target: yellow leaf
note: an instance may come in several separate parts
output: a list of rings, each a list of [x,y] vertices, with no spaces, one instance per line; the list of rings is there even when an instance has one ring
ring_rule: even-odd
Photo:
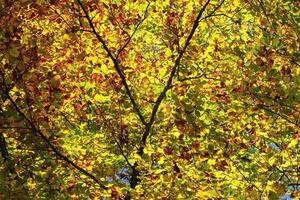
[[[270,165],[274,165],[275,161],[276,163],[276,158],[275,157],[271,157],[273,158],[269,159],[269,163]]]
[[[267,171],[268,169],[263,167],[261,169],[260,167],[257,171],[260,173],[263,173]]]
[[[98,102],[106,102],[110,100],[111,99],[107,96],[105,96],[98,94],[97,93],[94,97],[94,100]]]
[[[206,162],[210,165],[214,165],[216,163],[215,159],[210,159]]]
[[[159,161],[158,162],[160,165],[164,163],[164,157],[160,157]]]
[[[135,161],[141,160],[140,154],[139,156],[136,152],[133,156],[133,157]]]
[[[231,186],[233,186],[233,188],[237,188],[240,184],[240,182],[236,180],[232,180],[234,181],[231,181]]]
[[[298,145],[298,140],[293,140],[289,143],[288,148],[291,148],[296,147],[297,143]]]

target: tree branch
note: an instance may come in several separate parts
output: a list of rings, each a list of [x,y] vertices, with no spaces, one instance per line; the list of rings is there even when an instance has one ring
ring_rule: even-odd
[[[5,161],[9,159],[9,154],[8,152],[5,138],[2,132],[0,132],[0,148],[1,154],[4,160]]]
[[[124,152],[122,147],[120,143],[113,133],[116,131],[112,130],[112,135],[114,139],[116,142],[121,154],[130,168],[133,169],[133,168]]]
[[[238,172],[242,175],[243,179],[250,185],[257,189],[261,194],[262,190],[248,179],[241,170],[236,162],[230,158],[230,156],[224,151],[225,158],[226,158],[231,161],[236,168]]]
[[[102,183],[101,183],[99,179],[97,179],[94,175],[90,173],[86,170],[76,164],[66,156],[59,151],[50,141],[44,133],[39,129],[35,125],[22,111],[16,103],[12,98],[8,92],[8,88],[3,77],[3,82],[5,89],[5,93],[8,99],[15,109],[19,114],[26,122],[31,128],[31,130],[43,140],[47,145],[55,154],[58,157],[66,162],[85,175],[93,180],[98,184],[99,184],[101,188],[106,190],[109,188]],[[2,74],[1,74],[2,76],[4,75]]]
[[[104,49],[110,58],[113,62],[114,63],[114,67],[118,74],[121,79],[123,85],[124,85],[126,92],[126,93],[129,97],[134,110],[137,114],[142,123],[146,126],[147,122],[146,122],[144,117],[135,100],[130,90],[124,73],[122,69],[121,68],[119,60],[114,56],[103,39],[98,33],[87,11],[81,1],[82,0],[77,0],[77,1],[85,15],[85,17],[87,20],[91,29],[92,29],[92,33],[96,36],[97,40],[101,43]]]
[[[212,12],[211,12],[205,17],[200,20],[206,19],[215,15],[215,13],[222,5],[225,1],[226,0],[222,0],[220,4],[219,4],[214,8]]]
[[[257,107],[262,109],[268,112],[278,116],[288,122],[298,127],[299,128],[300,128],[300,124],[297,124],[299,123],[293,121],[287,117],[279,113],[268,108],[267,106],[261,104],[257,106]]]
[[[139,149],[138,152],[139,155],[143,155],[143,152],[146,141],[150,133],[150,131],[155,120],[155,118],[161,103],[165,97],[168,90],[171,88],[174,76],[175,76],[176,71],[180,64],[180,62],[194,34],[196,30],[199,25],[200,20],[203,14],[210,2],[210,0],[207,0],[203,7],[200,10],[193,24],[193,26],[189,34],[183,47],[180,51],[178,56],[170,73],[169,78],[166,85],[163,90],[158,97],[153,107],[149,123],[147,125],[145,131],[142,136]],[[222,3],[225,1],[226,0],[223,0]]]
[[[200,10],[193,24],[193,26],[187,38],[183,47],[179,52],[179,54],[175,61],[174,66],[173,66],[168,79],[167,83],[162,91],[156,100],[152,110],[150,120],[146,126],[140,142],[140,146],[137,152],[141,157],[144,153],[144,148],[151,129],[154,123],[156,115],[160,106],[160,105],[165,97],[168,90],[172,88],[172,85],[173,79],[180,64],[180,62],[196,30],[199,25],[199,23],[203,14],[210,2],[210,0],[207,0],[203,7]],[[131,188],[135,188],[139,181],[139,172],[136,170],[137,164],[136,162],[133,166],[134,170],[131,174],[130,185],[131,183]],[[127,194],[127,195],[125,199],[130,199],[130,194]],[[221,4],[225,1],[223,0]]]
[[[64,19],[66,18],[62,18],[64,17],[56,10],[50,6],[49,7],[50,9],[64,21],[67,26],[71,29],[74,28]]]
[[[168,90],[172,88],[172,85],[173,79],[180,64],[180,62],[195,32],[198,26],[203,14],[210,2],[210,0],[207,0],[203,7],[200,10],[193,24],[193,26],[190,33],[187,38],[183,47],[179,52],[179,54],[170,73],[169,78],[165,87],[156,100],[152,110],[150,120],[146,126],[140,142],[140,146],[137,152],[141,157],[144,153],[144,150],[146,142],[147,139],[150,133],[150,131],[154,123],[156,115],[160,106],[160,105],[165,97]],[[131,188],[135,188],[139,181],[139,173],[136,169],[137,164],[136,162],[133,166],[134,169],[131,175],[131,181],[130,179]],[[127,194],[126,198],[124,199],[131,199],[130,194]],[[223,4],[225,0],[223,0],[218,7],[219,7]]]

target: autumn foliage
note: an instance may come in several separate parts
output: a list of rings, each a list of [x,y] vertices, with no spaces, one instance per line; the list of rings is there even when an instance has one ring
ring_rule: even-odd
[[[162,0],[71,0],[32,1],[28,0],[0,0],[0,199],[277,199],[284,195],[299,198],[300,178],[300,159],[299,155],[300,119],[300,2],[295,0]]]

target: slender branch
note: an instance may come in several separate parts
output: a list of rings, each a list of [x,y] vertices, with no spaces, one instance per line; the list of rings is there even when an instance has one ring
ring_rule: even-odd
[[[9,160],[9,154],[7,149],[6,140],[2,132],[0,132],[0,148],[1,154],[4,160],[4,161]]]
[[[283,106],[289,108],[294,111],[300,112],[300,110],[298,110],[298,109],[286,104],[281,100],[279,99],[274,98],[276,99],[274,99],[271,97],[267,95],[255,93],[254,92],[250,92],[250,94],[251,94],[256,98],[260,100],[264,98],[270,100],[271,100],[276,103],[280,105],[281,106]]]
[[[138,154],[143,155],[143,152],[146,141],[150,133],[150,131],[155,120],[156,115],[161,104],[166,95],[166,94],[171,87],[172,85],[173,79],[180,64],[180,62],[184,54],[184,53],[189,45],[194,34],[196,30],[199,25],[199,23],[203,14],[210,2],[210,0],[207,0],[203,7],[200,10],[193,24],[193,26],[190,32],[182,49],[181,49],[179,54],[170,73],[170,75],[166,85],[163,90],[158,97],[153,107],[150,120],[146,127],[145,131],[142,136],[141,142],[140,143],[140,147],[138,151]],[[225,0],[223,0],[217,8],[218,8],[223,4]],[[214,9],[215,12],[218,9]]]
[[[260,195],[260,199],[262,199],[262,196],[263,194],[266,189],[268,182],[273,174],[275,173],[273,172],[271,172],[266,180],[264,180],[263,189],[261,191]],[[269,171],[268,169],[267,173]]]
[[[58,14],[58,17],[62,19],[65,24],[72,30],[70,31],[75,31],[73,32],[77,31],[90,32],[91,32],[90,30],[80,29],[75,26],[70,25],[69,22],[67,22],[65,18],[56,10],[50,6],[50,8],[57,16]]]
[[[103,39],[98,33],[87,11],[81,1],[82,0],[77,0],[77,1],[85,15],[85,17],[87,20],[91,29],[92,29],[92,33],[96,36],[97,40],[101,43],[104,49],[110,58],[113,62],[114,63],[114,67],[118,74],[121,79],[123,85],[124,85],[126,92],[126,93],[129,97],[134,110],[137,114],[142,123],[146,126],[147,124],[143,115],[135,100],[127,82],[125,75],[122,69],[121,68],[119,60],[115,57]]]
[[[144,22],[147,17],[148,7],[149,9],[150,3],[148,0],[148,4],[144,12],[144,16],[142,20],[137,24],[133,32],[130,36],[126,42],[121,48],[118,52],[118,53],[116,57],[118,58],[120,54],[126,47],[130,42],[133,37],[141,24]]]
[[[257,106],[257,107],[262,109],[268,112],[276,115],[280,117],[290,123],[300,128],[300,124],[297,124],[299,123],[293,121],[287,117],[281,114],[270,109],[266,106],[262,105],[261,105]]]
[[[173,84],[172,83],[177,70],[180,64],[180,62],[184,54],[184,53],[189,45],[192,38],[196,30],[199,25],[199,23],[203,14],[210,2],[210,0],[207,0],[206,2],[200,10],[193,24],[193,26],[187,38],[183,47],[179,52],[179,54],[175,61],[174,66],[173,66],[168,79],[167,83],[162,91],[156,100],[154,105],[152,111],[149,123],[146,125],[145,130],[141,138],[140,145],[139,149],[138,149],[137,153],[141,156],[144,154],[144,150],[147,138],[148,138],[151,129],[155,120],[156,115],[160,106],[160,105],[165,97],[168,90],[172,88]],[[132,172],[130,181],[131,187],[131,188],[135,188],[139,181],[139,171],[136,170],[137,163],[136,162],[133,166],[134,170]],[[125,199],[130,199],[130,194],[128,194]],[[220,3],[223,4],[224,0]]]
[[[285,176],[290,183],[289,184],[289,185],[293,183],[293,181],[288,175],[285,170],[281,170],[280,168],[276,166],[271,166],[273,167],[281,173],[282,173],[282,176]]]
[[[118,148],[119,148],[120,152],[124,158],[129,167],[132,168],[132,166],[129,161],[123,150],[123,149],[120,143],[113,133],[115,131],[112,131],[112,135],[117,144]]]
[[[201,21],[207,19],[211,17],[216,17],[221,16],[226,17],[230,19],[235,23],[239,22],[237,21],[239,20],[235,20],[234,17],[228,15],[223,13],[219,13],[217,14],[212,14],[205,17],[201,19]]]
[[[133,170],[134,170],[133,166],[130,163],[127,156],[126,156],[124,151],[118,139],[116,138],[114,133],[116,132],[109,121],[106,119],[104,114],[101,114],[103,115],[99,115],[101,116],[103,120],[103,124],[107,127],[106,129],[111,132],[111,134],[116,142],[121,154],[130,168]],[[96,104],[94,105],[98,108],[99,108]],[[94,108],[92,107],[91,107],[92,109]]]
[[[122,32],[123,33],[127,36],[128,36],[129,39],[130,35],[124,28],[124,24],[123,27],[116,18],[115,14],[114,13],[112,8],[110,7],[107,8],[107,9],[109,13],[112,17],[112,20],[111,21],[115,20],[113,21],[117,24],[118,28],[120,28]]]
[[[259,188],[253,183],[249,180],[241,170],[234,160],[231,159],[229,155],[225,152],[224,153],[225,157],[229,159],[227,160],[230,160],[236,168],[238,172],[242,175],[243,179],[250,185],[254,187],[260,192],[262,193],[262,190]]]
[[[22,111],[7,91],[5,89],[7,98],[8,99],[15,109],[19,114],[27,123],[31,128],[32,131],[40,137],[55,154],[57,156],[64,161],[69,164],[82,173],[93,180],[98,184],[99,184],[101,188],[105,189],[109,189],[104,184],[100,182],[100,180],[86,170],[76,164],[66,156],[59,151],[50,141],[46,135],[39,129],[35,125]],[[8,89],[4,79],[4,77],[3,78],[4,87],[7,89]]]
[[[271,24],[270,20],[268,16],[264,5],[263,6],[263,2],[261,0],[257,0],[265,16],[269,23],[270,24]]]
[[[245,105],[249,106],[253,106],[253,107],[264,110],[270,113],[278,116],[288,122],[298,127],[300,127],[300,124],[297,123],[299,122],[295,122],[290,119],[287,117],[277,112],[272,110],[269,108],[267,108],[269,107],[262,104],[256,105],[254,105],[254,106],[244,101],[242,101]]]
[[[79,130],[81,129],[76,125],[71,122],[65,114],[66,113],[61,112],[61,114],[64,118],[66,121],[66,123],[67,121],[69,125],[70,124],[74,129]]]
[[[201,20],[206,19],[215,15],[215,13],[222,5],[225,1],[226,0],[222,0],[221,3],[216,6],[213,10],[214,11],[211,11],[208,15],[201,19]]]
[[[59,12],[50,6],[50,9],[64,21],[67,26],[71,29],[73,28],[63,17]]]

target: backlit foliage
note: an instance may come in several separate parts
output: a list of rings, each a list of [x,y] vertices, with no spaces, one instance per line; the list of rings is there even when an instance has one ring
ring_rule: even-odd
[[[277,199],[286,194],[296,198],[299,194],[300,178],[299,160],[300,94],[300,20],[299,1],[295,0],[104,0],[79,0],[75,1],[57,0],[42,1],[20,0],[0,0],[0,148],[1,152],[0,179],[0,199],[230,199]]]

